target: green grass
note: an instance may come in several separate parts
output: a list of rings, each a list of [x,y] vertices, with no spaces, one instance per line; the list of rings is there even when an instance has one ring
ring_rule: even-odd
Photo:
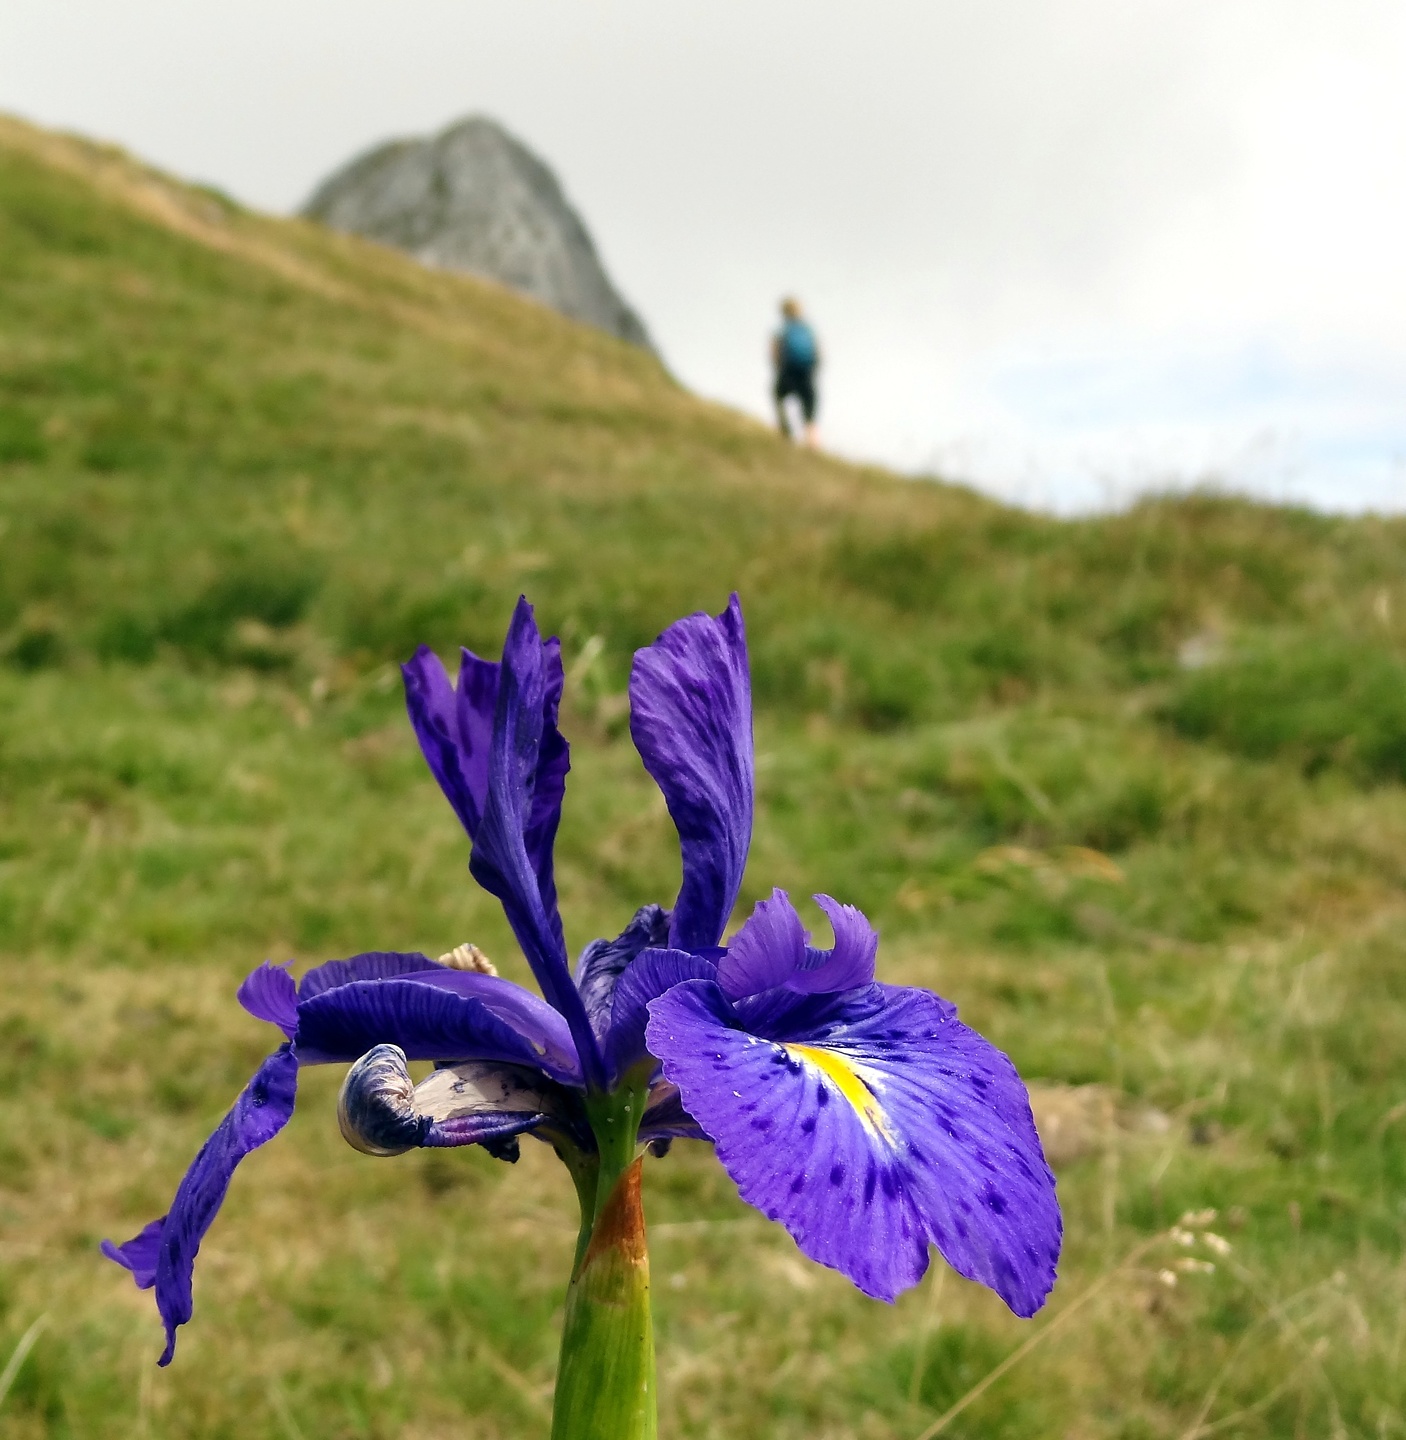
[[[744,905],[777,884],[861,903],[883,928],[882,973],[946,993],[1075,1119],[1058,1161],[1069,1247],[1048,1320],[1186,1210],[1216,1206],[1230,1255],[1156,1245],[957,1417],[949,1435],[1148,1440],[1199,1434],[1391,1436],[1406,1431],[1406,903],[1405,527],[1193,497],[1072,524],[1022,515],[943,484],[913,484],[787,449],[752,423],[683,394],[649,357],[496,290],[297,223],[273,222],[146,172],[119,154],[0,122],[0,1365],[39,1314],[49,1321],[0,1406],[8,1437],[506,1437],[544,1435],[573,1220],[570,1183],[541,1146],[512,1170],[477,1152],[366,1159],[336,1135],[334,1073],[311,1072],[289,1131],[246,1163],[202,1252],[194,1320],[165,1372],[152,1302],[95,1252],[160,1212],[185,1164],[271,1041],[232,1001],[238,978],[265,956],[306,964],[369,947],[445,949],[470,938],[523,979],[500,913],[467,879],[465,842],[415,751],[393,666],[419,642],[494,651],[519,589],[565,642],[573,768],[558,853],[563,908],[573,949],[675,891],[678,860],[665,812],[628,742],[622,696],[631,652],[679,614],[743,594],[756,676],[760,812]],[[1030,1333],[991,1297],[950,1275],[885,1308],[800,1259],[785,1234],[744,1208],[708,1152],[685,1145],[647,1170],[665,1435],[913,1440]],[[1214,1274],[1175,1271],[1185,1256],[1217,1259]]]

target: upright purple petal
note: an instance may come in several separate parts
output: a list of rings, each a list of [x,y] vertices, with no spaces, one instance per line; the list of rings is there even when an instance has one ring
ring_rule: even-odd
[[[602,1038],[609,1027],[611,1004],[619,977],[644,949],[666,946],[670,915],[657,905],[649,904],[638,910],[622,933],[613,940],[599,939],[590,943],[581,954],[575,970],[574,978],[596,1037]]]
[[[488,787],[488,754],[498,687],[498,664],[481,660],[466,649],[462,650],[458,687],[452,686],[440,658],[425,645],[402,667],[408,712],[427,763],[471,839],[478,831]]]
[[[549,859],[566,767],[566,748],[556,735],[555,714],[562,683],[559,648],[542,642],[529,604],[521,599],[505,641],[490,754],[490,781],[483,815],[470,860],[471,872],[484,888],[498,897],[546,998],[565,1017],[571,1029],[587,1080],[595,1084],[601,1077],[599,1053],[581,999],[570,974]]]
[[[196,1157],[179,1186],[169,1214],[120,1247],[105,1242],[103,1252],[130,1270],[140,1289],[155,1285],[157,1306],[165,1325],[167,1344],[158,1364],[168,1365],[174,1353],[176,1328],[190,1319],[192,1312],[192,1275],[197,1252],[222,1203],[236,1167],[244,1157],[276,1135],[292,1116],[299,1064],[287,1044],[264,1063]]]
[[[506,639],[503,664],[485,661],[463,649],[457,688],[452,687],[442,664],[434,653],[423,646],[403,668],[408,712],[427,762],[478,851],[493,788],[494,740],[505,717],[500,703],[505,686],[513,691],[509,704],[507,745],[514,773],[499,779],[515,796],[507,818],[514,831],[508,842],[522,847],[534,879],[531,886],[541,906],[543,935],[532,937],[535,949],[564,948],[556,907],[553,850],[569,764],[569,749],[556,724],[563,683],[559,640],[541,640],[526,601],[520,600]],[[478,862],[498,885],[510,887],[523,881],[501,854],[504,837],[495,832],[483,837],[484,854]],[[492,892],[508,902],[500,889],[487,885]]]
[[[529,860],[536,875],[544,907],[550,916],[556,914],[557,899],[555,887],[553,853],[569,768],[569,745],[558,729],[559,707],[564,685],[564,678],[559,640],[554,636],[541,643],[544,678],[542,701],[542,729],[530,791],[531,799],[523,836]]]
[[[776,888],[769,899],[759,902],[719,962],[718,979],[725,992],[734,1000],[778,987],[800,994],[830,993],[865,986],[874,980],[878,935],[861,911],[822,894],[813,897],[832,924],[836,945],[830,950],[815,949],[785,891]]]
[[[538,1069],[567,1085],[580,1085],[582,1076],[569,1036],[562,1027],[542,1026],[541,1016],[519,1006],[515,1014],[502,1002],[497,1013],[479,997],[465,992],[473,981],[492,981],[495,977],[436,972],[427,984],[413,978],[353,982],[300,1002],[296,1046],[303,1063],[352,1062],[381,1043],[397,1045],[412,1060],[459,1061],[482,1060],[516,1064]]]
[[[673,912],[669,944],[694,951],[716,946],[737,899],[750,843],[753,817],[753,749],[750,683],[744,624],[736,594],[721,615],[694,614],[671,625],[653,645],[636,652],[630,682],[631,734],[645,765],[661,789],[680,838],[684,880]]]
[[[805,966],[808,935],[786,892],[775,888],[771,897],[758,903],[729,946],[718,966],[718,982],[730,998],[737,999],[781,986]]]
[[[257,1018],[278,1026],[288,1039],[292,1039],[297,1027],[297,988],[285,966],[278,966],[266,962],[248,975],[240,986],[236,997],[243,1008]]]
[[[817,894],[812,898],[830,922],[836,944],[829,950],[816,949],[808,944],[805,970],[787,982],[789,988],[802,993],[832,993],[867,985],[874,980],[879,935],[857,907],[843,904],[824,894]]]
[[[679,1087],[684,1108],[714,1140],[719,1157],[747,1201],[786,1226],[805,1254],[846,1274],[866,1294],[890,1301],[924,1274],[932,1241],[958,1272],[995,1290],[1018,1316],[1034,1314],[1053,1285],[1061,1244],[1061,1223],[1054,1184],[1033,1125],[1025,1089],[1008,1058],[957,1020],[951,1006],[928,992],[875,985],[834,995],[799,998],[778,1010],[771,994],[736,1009],[718,985],[697,981],[675,987],[653,1002],[647,1038],[668,1079]]]

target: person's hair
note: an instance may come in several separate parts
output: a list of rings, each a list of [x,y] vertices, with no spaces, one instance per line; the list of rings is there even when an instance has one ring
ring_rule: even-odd
[[[786,297],[781,301],[780,308],[782,315],[788,319],[799,319],[801,314],[801,307],[798,301],[793,297]]]

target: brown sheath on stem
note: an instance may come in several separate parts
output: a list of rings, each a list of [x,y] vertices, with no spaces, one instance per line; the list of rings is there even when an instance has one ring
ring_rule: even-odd
[[[606,1251],[618,1250],[620,1260],[635,1266],[647,1265],[648,1260],[642,1199],[642,1177],[643,1157],[634,1160],[620,1177],[595,1223],[590,1241],[578,1275],[603,1258]]]
[[[656,1440],[655,1364],[649,1294],[649,1268],[641,1190],[642,1159],[636,1159],[620,1173],[594,1223],[588,1245],[569,1287],[554,1409],[553,1440]]]

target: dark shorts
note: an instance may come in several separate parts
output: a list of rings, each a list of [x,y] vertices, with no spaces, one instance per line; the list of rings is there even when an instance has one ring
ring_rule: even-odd
[[[774,395],[778,405],[791,395],[798,398],[806,424],[814,420],[816,407],[815,376],[814,367],[798,367],[786,366],[778,372],[775,384]]]

